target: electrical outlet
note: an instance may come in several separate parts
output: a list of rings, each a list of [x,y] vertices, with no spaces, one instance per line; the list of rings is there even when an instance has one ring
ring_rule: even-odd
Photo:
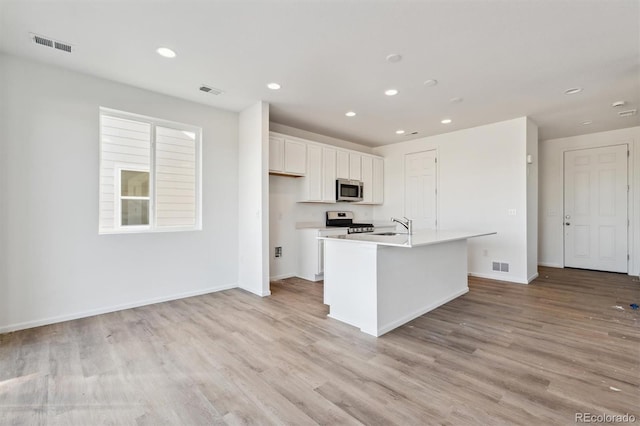
[[[511,216],[516,216],[517,211],[515,210],[517,209],[508,209],[508,215]]]
[[[275,248],[275,257],[277,258],[282,257],[282,247],[280,246],[276,247]]]

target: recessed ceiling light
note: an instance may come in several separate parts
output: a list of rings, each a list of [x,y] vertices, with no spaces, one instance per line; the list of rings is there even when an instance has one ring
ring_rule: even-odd
[[[352,111],[349,111],[344,114],[348,117],[352,117],[356,116],[356,113]]]
[[[161,47],[156,50],[156,51],[158,54],[166,58],[175,58],[176,56],[176,52],[171,49],[165,47]]]
[[[588,125],[592,124],[592,121],[590,120],[588,120],[581,123],[583,125]]]
[[[386,96],[394,96],[398,94],[398,90],[394,89],[389,89],[384,92]]]
[[[395,133],[399,135],[401,135],[405,133],[405,130],[399,129],[398,131],[397,129]]]
[[[576,94],[582,91],[583,89],[579,87],[574,87],[576,88],[571,88],[564,91],[566,92],[563,92],[567,95],[571,95]]]
[[[386,61],[390,63],[396,63],[401,61],[402,60],[402,56],[399,54],[390,54],[386,57]]]
[[[448,118],[441,120],[441,123],[444,124],[448,124],[452,123],[452,120]]]
[[[434,86],[438,84],[438,81],[434,79],[429,79],[425,81],[424,82],[424,86],[429,87],[430,87]]]
[[[627,103],[624,101],[616,101],[612,103],[612,107],[614,107],[614,108],[623,106]]]
[[[281,87],[281,85],[277,83],[273,82],[268,84],[267,83],[267,87],[272,90],[279,90]]]
[[[452,103],[461,103],[463,100],[463,98],[459,97],[455,97],[448,100]]]

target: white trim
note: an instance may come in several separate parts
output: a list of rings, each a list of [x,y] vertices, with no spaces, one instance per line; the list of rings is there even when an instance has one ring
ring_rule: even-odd
[[[510,275],[502,277],[492,274],[469,272],[468,275],[471,276],[499,281],[510,283],[519,284],[528,284],[528,282]]]
[[[269,290],[260,292],[256,291],[254,291],[251,289],[240,286],[236,287],[255,295],[262,297],[270,296],[271,295],[271,291]]]
[[[272,276],[269,278],[271,281],[287,279],[288,278],[296,277],[296,275],[292,273],[288,273],[290,274],[281,274],[276,276]]]
[[[124,310],[164,302],[197,296],[216,292],[230,289],[237,288],[237,284],[227,284],[194,291],[180,293],[132,302],[104,307],[78,312],[71,314],[57,316],[31,321],[0,326],[0,334],[15,331],[42,326],[72,320],[94,316]]]
[[[528,283],[526,284],[529,284],[537,278],[539,277],[539,273],[537,272],[535,273],[528,278]]]
[[[562,265],[557,263],[551,262],[538,262],[538,265],[541,266],[547,267],[558,268],[562,269],[565,267]]]

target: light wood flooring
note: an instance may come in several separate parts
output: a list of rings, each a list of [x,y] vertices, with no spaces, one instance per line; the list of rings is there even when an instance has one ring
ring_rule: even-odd
[[[540,278],[528,286],[471,278],[469,293],[377,339],[326,317],[327,307],[322,304],[322,284],[295,279],[272,282],[272,297],[261,298],[237,289],[0,335],[0,424],[53,425],[144,424],[148,425],[281,424],[453,425],[476,424],[574,424],[575,413],[614,414],[632,413],[640,420],[640,311],[631,310],[630,303],[640,303],[640,284],[630,276],[565,269],[540,268]]]

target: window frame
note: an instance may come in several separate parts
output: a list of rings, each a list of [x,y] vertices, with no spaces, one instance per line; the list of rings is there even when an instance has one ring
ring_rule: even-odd
[[[103,116],[145,123],[150,125],[149,171],[137,164],[118,163],[114,164],[114,223],[112,229],[103,229],[101,225],[102,175],[99,171],[98,208],[98,235],[118,234],[172,232],[198,231],[202,230],[202,128],[197,126],[104,107],[99,107],[99,170],[101,170],[103,162]],[[183,132],[190,132],[196,135],[194,141],[195,147],[195,225],[182,225],[157,227],[156,188],[156,127],[163,127]],[[144,171],[149,172],[149,225],[141,225],[121,226],[121,170]]]
[[[154,224],[155,218],[152,200],[154,193],[152,186],[151,171],[140,166],[123,163],[117,163],[114,167],[116,177],[114,179],[114,228],[123,232],[140,231],[146,231],[152,229]],[[145,225],[122,225],[122,199],[133,200],[148,200],[149,204],[149,210],[148,214],[149,224]],[[122,196],[122,171],[127,171],[144,172],[149,173],[149,191],[147,197],[129,196]]]

